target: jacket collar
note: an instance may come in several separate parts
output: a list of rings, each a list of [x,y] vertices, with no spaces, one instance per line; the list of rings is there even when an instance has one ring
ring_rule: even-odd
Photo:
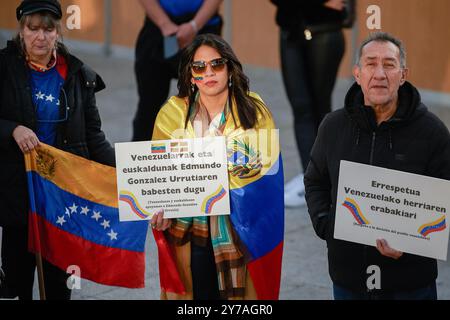
[[[394,116],[382,124],[386,124],[390,127],[405,124],[422,115],[427,111],[426,107],[422,104],[420,94],[416,88],[410,83],[406,81],[398,90],[398,106]],[[373,131],[377,126],[373,109],[369,106],[365,106],[363,93],[361,87],[355,82],[351,87],[346,95],[344,108],[352,120],[356,121],[359,127]]]
[[[70,54],[68,54],[61,52],[57,53],[63,55],[66,61],[68,67],[68,71],[67,78],[68,79],[75,74],[82,68],[83,64],[83,62],[74,56]],[[15,41],[10,40],[7,43],[6,51],[5,52],[9,55],[17,57],[18,60],[22,62],[23,66],[26,67],[27,65],[26,57],[22,55]]]

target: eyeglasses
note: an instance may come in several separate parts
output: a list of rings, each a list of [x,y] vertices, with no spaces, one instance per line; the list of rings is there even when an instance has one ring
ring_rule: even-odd
[[[205,73],[207,69],[207,65],[209,64],[214,72],[218,72],[223,71],[228,61],[227,59],[223,58],[218,58],[212,60],[208,62],[202,61],[196,61],[192,62],[191,67],[193,72],[197,74],[201,74]]]

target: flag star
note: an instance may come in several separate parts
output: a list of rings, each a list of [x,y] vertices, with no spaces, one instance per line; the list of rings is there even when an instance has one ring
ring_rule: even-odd
[[[117,235],[119,234],[115,232],[111,229],[112,230],[108,233],[107,234],[109,237],[110,235],[110,240],[117,240]]]
[[[64,216],[61,216],[60,218],[59,216],[56,223],[61,225],[62,226],[66,221],[64,220]]]
[[[58,98],[56,105],[59,106],[60,104],[60,100]]]
[[[46,97],[46,101],[54,102],[52,101],[56,98],[52,96],[52,94],[51,94],[47,96]]]
[[[43,100],[45,96],[45,94],[44,94],[40,91],[36,94],[36,98],[39,100]]]
[[[87,206],[85,207],[81,207],[81,214],[86,215],[87,215],[90,210],[90,208],[89,210]]]
[[[110,221],[109,221],[105,219],[104,219],[102,223],[101,224],[104,228],[105,229],[110,228]]]
[[[76,204],[74,202],[73,205],[70,207],[69,207],[71,211],[71,213],[76,213],[77,211],[78,206],[74,205]]]
[[[69,216],[70,219],[71,213],[68,208],[65,208],[65,215]]]
[[[91,217],[91,218],[96,220],[98,222],[99,219],[103,217],[101,216],[100,212],[94,211],[94,213]]]

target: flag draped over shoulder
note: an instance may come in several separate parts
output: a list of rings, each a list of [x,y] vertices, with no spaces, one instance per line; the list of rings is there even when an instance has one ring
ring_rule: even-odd
[[[278,133],[270,113],[266,110],[258,113],[258,123],[255,129],[249,130],[243,130],[240,126],[237,118],[235,124],[231,116],[227,119],[223,133],[227,140],[227,152],[230,189],[231,219],[232,227],[237,235],[245,253],[245,260],[250,279],[247,279],[247,291],[255,291],[256,295],[246,293],[246,298],[255,299],[278,299],[280,286],[284,235],[284,186],[282,162],[279,145]],[[173,96],[161,110],[156,121],[152,140],[159,140],[189,138],[194,138],[195,134],[190,121],[184,130],[187,111],[187,105],[185,100]],[[187,255],[177,248],[173,248],[179,273],[187,289],[191,288],[192,284],[189,274],[189,262],[184,261],[186,257],[177,257],[177,255]],[[190,298],[189,293],[183,297],[183,292],[175,290],[167,290],[161,278],[162,292],[166,291],[166,297],[173,298]],[[160,272],[164,267],[164,262],[160,260]],[[258,95],[252,93],[251,95],[262,101]],[[233,104],[234,111],[237,115],[235,103]]]
[[[81,277],[105,285],[138,288],[144,287],[145,271],[145,257],[144,250],[148,221],[130,222],[119,222],[115,169],[54,148],[42,143],[40,147],[25,155],[30,203],[29,240],[29,248],[31,252],[40,253],[46,260],[65,271],[71,265],[80,267]]]

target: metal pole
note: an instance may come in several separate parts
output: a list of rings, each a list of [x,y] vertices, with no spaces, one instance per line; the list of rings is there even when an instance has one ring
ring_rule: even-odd
[[[350,74],[352,74],[352,70],[353,66],[356,62],[357,57],[358,53],[358,46],[359,26],[358,11],[357,9],[358,3],[355,3],[355,20],[353,26],[351,30],[351,49],[352,54],[351,58],[352,60],[350,64],[351,69],[350,70]]]
[[[42,251],[40,235],[37,217],[32,215],[35,215],[36,213],[29,212],[31,222],[32,237],[33,245],[35,253],[36,263],[38,275],[39,292],[40,296],[40,300],[46,300],[45,286],[44,281],[44,274],[41,251]],[[26,153],[25,157],[26,168],[32,168],[32,157],[30,153]],[[30,192],[31,197],[30,202],[34,200],[33,189]],[[30,179],[29,175],[27,179]],[[32,186],[32,184],[29,185]]]
[[[233,0],[224,0],[223,4],[224,6],[224,30],[223,37],[227,43],[228,42],[232,47],[232,4]]]
[[[105,23],[104,46],[103,50],[105,55],[107,56],[111,56],[112,52],[112,5],[111,0],[104,0],[104,9]]]
[[[41,253],[36,253],[36,261],[38,277],[39,291],[40,296],[40,300],[46,300],[46,296],[44,279],[43,266]]]

